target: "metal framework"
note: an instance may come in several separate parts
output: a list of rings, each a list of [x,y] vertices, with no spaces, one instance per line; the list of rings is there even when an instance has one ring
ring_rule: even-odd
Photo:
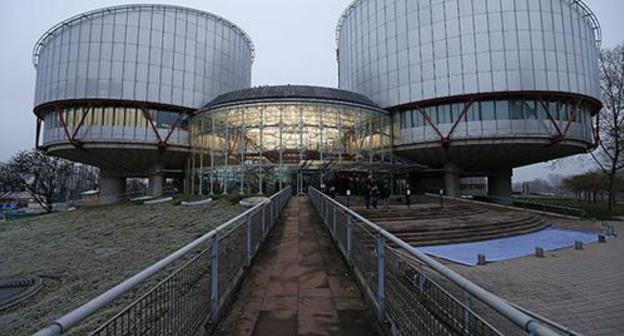
[[[552,335],[560,335],[551,326],[516,308],[503,299],[485,290],[381,228],[345,206],[314,188],[310,188],[309,193],[312,203],[338,248],[349,265],[369,302],[377,313],[378,320],[389,328],[394,335]]]
[[[422,116],[426,123],[440,138],[440,144],[446,148],[450,147],[453,141],[452,137],[455,131],[461,122],[468,122],[467,117],[467,113],[474,104],[482,101],[521,97],[524,98],[532,98],[538,101],[556,132],[551,138],[551,143],[553,145],[565,140],[572,125],[576,121],[578,109],[583,102],[587,102],[596,107],[592,112],[592,116],[596,116],[596,122],[592,128],[595,141],[588,150],[593,150],[598,146],[600,138],[598,126],[599,119],[599,112],[602,107],[602,103],[593,98],[574,94],[569,94],[545,92],[506,92],[502,93],[486,93],[437,99],[401,105],[390,109],[391,111],[398,112],[409,110],[416,110]],[[452,126],[449,132],[444,134],[431,119],[424,109],[429,107],[458,102],[463,103],[464,107],[462,111],[455,120],[452,121]],[[554,98],[568,99],[577,102],[572,108],[566,110],[568,118],[564,129],[559,124],[559,123],[551,113],[548,101]]]
[[[224,18],[214,14],[182,6],[151,4],[132,4],[130,5],[121,5],[103,8],[94,10],[77,15],[67,19],[57,24],[44,33],[36,43],[33,48],[32,59],[34,67],[37,68],[38,64],[38,59],[42,48],[45,47],[47,40],[52,37],[59,31],[77,22],[90,19],[95,16],[112,13],[120,11],[124,11],[142,9],[158,9],[182,11],[196,14],[214,19],[215,21],[222,22],[239,32],[247,42],[251,50],[251,60],[253,63],[255,56],[255,49],[252,41],[248,34],[237,25]]]
[[[237,286],[242,280],[246,272],[291,195],[290,187],[275,194],[271,198],[239,215],[156,263],[112,288],[71,312],[59,318],[46,328],[36,332],[36,336],[56,336],[67,332],[125,295],[137,289],[149,279],[157,275],[164,275],[164,279],[142,294],[139,298],[95,329],[90,335],[114,336],[119,335],[194,335],[204,328],[209,329],[215,325],[228,302],[234,294]],[[176,269],[167,268],[178,262]]]
[[[79,150],[83,148],[84,142],[77,137],[88,115],[94,112],[97,107],[133,107],[141,110],[141,114],[152,130],[157,142],[158,149],[162,151],[166,150],[170,146],[169,140],[176,129],[180,129],[181,124],[184,119],[192,116],[194,110],[182,107],[144,102],[123,100],[105,99],[91,99],[87,100],[72,100],[60,101],[49,103],[36,107],[35,114],[37,116],[36,127],[36,147],[39,148],[41,130],[43,122],[43,118],[46,113],[54,113],[58,115],[67,142]],[[178,113],[178,117],[174,123],[169,129],[165,137],[162,137],[155,122],[149,111],[151,109],[165,110]],[[72,131],[66,121],[65,108],[85,107],[87,109],[82,112],[79,122]]]
[[[228,192],[227,184],[237,175],[240,192],[244,193],[244,187],[256,184],[259,194],[263,192],[262,184],[269,179],[281,184],[288,172],[300,171],[312,166],[319,168],[322,183],[323,168],[334,162],[383,162],[391,160],[391,133],[390,118],[384,111],[368,107],[337,103],[332,101],[282,100],[275,99],[270,101],[233,105],[211,109],[195,115],[191,125],[192,152],[189,162],[192,191],[198,183],[198,190],[203,194],[204,176],[209,175],[210,183],[209,194],[215,194],[214,183],[218,180],[224,193]],[[203,165],[204,157],[210,162],[209,167]]]

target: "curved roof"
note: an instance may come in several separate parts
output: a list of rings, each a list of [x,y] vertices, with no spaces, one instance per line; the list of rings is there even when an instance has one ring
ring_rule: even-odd
[[[602,29],[599,20],[595,14],[583,0],[569,0],[571,5],[575,5],[579,7],[585,14],[594,31],[596,40],[597,47],[600,48],[602,43]],[[344,11],[341,16],[338,22],[336,30],[336,43],[339,48],[340,33],[345,20],[352,10],[363,2],[363,0],[353,0]]]
[[[252,41],[248,34],[238,26],[227,19],[211,13],[187,7],[173,5],[153,4],[132,4],[128,5],[122,5],[107,7],[86,12],[69,18],[57,24],[45,32],[36,43],[33,49],[33,64],[36,68],[38,64],[38,58],[42,49],[46,44],[48,38],[52,37],[58,32],[68,26],[81,21],[90,19],[95,16],[120,11],[134,10],[143,8],[158,9],[170,9],[191,12],[202,16],[206,16],[222,22],[239,32],[247,42],[251,50],[251,61],[253,62],[255,55],[255,49]]]
[[[331,101],[361,105],[377,109],[381,108],[366,96],[349,91],[325,87],[294,85],[283,85],[281,86],[262,86],[253,88],[234,91],[220,95],[201,109],[207,109],[225,106],[247,102],[254,102],[270,100],[318,100]]]

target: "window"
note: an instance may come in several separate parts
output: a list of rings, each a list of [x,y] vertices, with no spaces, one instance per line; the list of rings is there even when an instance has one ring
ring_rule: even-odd
[[[481,115],[483,120],[495,120],[496,118],[496,114],[495,105],[493,101],[488,101],[486,102],[482,102],[480,103],[481,107]]]
[[[430,107],[425,109],[425,112],[428,116],[432,123],[437,124],[438,124],[437,111],[436,107]]]
[[[438,113],[439,123],[442,124],[448,124],[452,122],[452,116],[451,109],[450,105],[443,105],[438,107]]]
[[[179,115],[178,113],[172,112],[162,111],[158,111],[156,117],[156,123],[158,128],[165,128],[169,129],[174,127],[178,119]]]
[[[423,117],[420,111],[416,110],[413,110],[412,112],[412,116],[413,126],[416,127],[420,127],[424,125],[425,125]]]
[[[115,108],[115,116],[114,125],[117,126],[124,126],[124,108]]]
[[[516,100],[510,100],[509,102],[509,106],[511,117],[511,119],[516,120],[520,120],[524,119],[523,105],[523,101],[519,99],[514,99]]]
[[[468,112],[467,113],[467,121],[477,121],[481,120],[481,118],[479,108],[479,104],[472,104],[469,108]]]
[[[103,125],[106,126],[111,126],[113,125],[114,117],[113,108],[109,107],[105,108],[104,109],[104,114]]]
[[[532,100],[525,100],[524,103],[525,101],[524,107],[525,119],[538,119],[538,112],[536,106],[536,102]]]

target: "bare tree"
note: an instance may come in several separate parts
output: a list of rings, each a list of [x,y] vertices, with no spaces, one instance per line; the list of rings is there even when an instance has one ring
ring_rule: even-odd
[[[606,48],[601,51],[601,57],[600,61],[601,71],[600,81],[601,83],[601,99],[604,106],[599,117],[598,126],[601,138],[598,150],[590,154],[594,160],[608,179],[608,209],[611,212],[615,204],[616,184],[617,173],[624,168],[624,116],[624,43],[613,48]]]
[[[0,168],[0,184],[3,189],[15,191],[27,191],[35,201],[47,212],[52,212],[54,201],[61,200],[66,194],[68,189],[70,179],[74,171],[75,164],[69,161],[45,155],[44,153],[35,150],[19,152],[8,163]]]

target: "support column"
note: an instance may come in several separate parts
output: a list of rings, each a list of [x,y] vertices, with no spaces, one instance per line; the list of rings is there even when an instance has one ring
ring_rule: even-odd
[[[103,205],[113,204],[117,203],[122,199],[122,195],[125,191],[126,181],[125,177],[114,176],[102,174],[100,178],[100,204]]]
[[[501,202],[508,200],[503,203],[508,203],[511,201],[512,193],[512,177],[513,173],[511,169],[499,171],[491,175],[488,175],[488,195],[497,198],[501,198]]]
[[[163,166],[157,165],[153,167],[148,171],[149,178],[148,193],[151,196],[158,197],[162,195],[163,191],[164,181],[164,177],[161,171]]]
[[[447,164],[445,167],[445,179],[444,177],[445,182],[446,196],[456,198],[461,196],[459,170],[456,165],[452,164]]]

